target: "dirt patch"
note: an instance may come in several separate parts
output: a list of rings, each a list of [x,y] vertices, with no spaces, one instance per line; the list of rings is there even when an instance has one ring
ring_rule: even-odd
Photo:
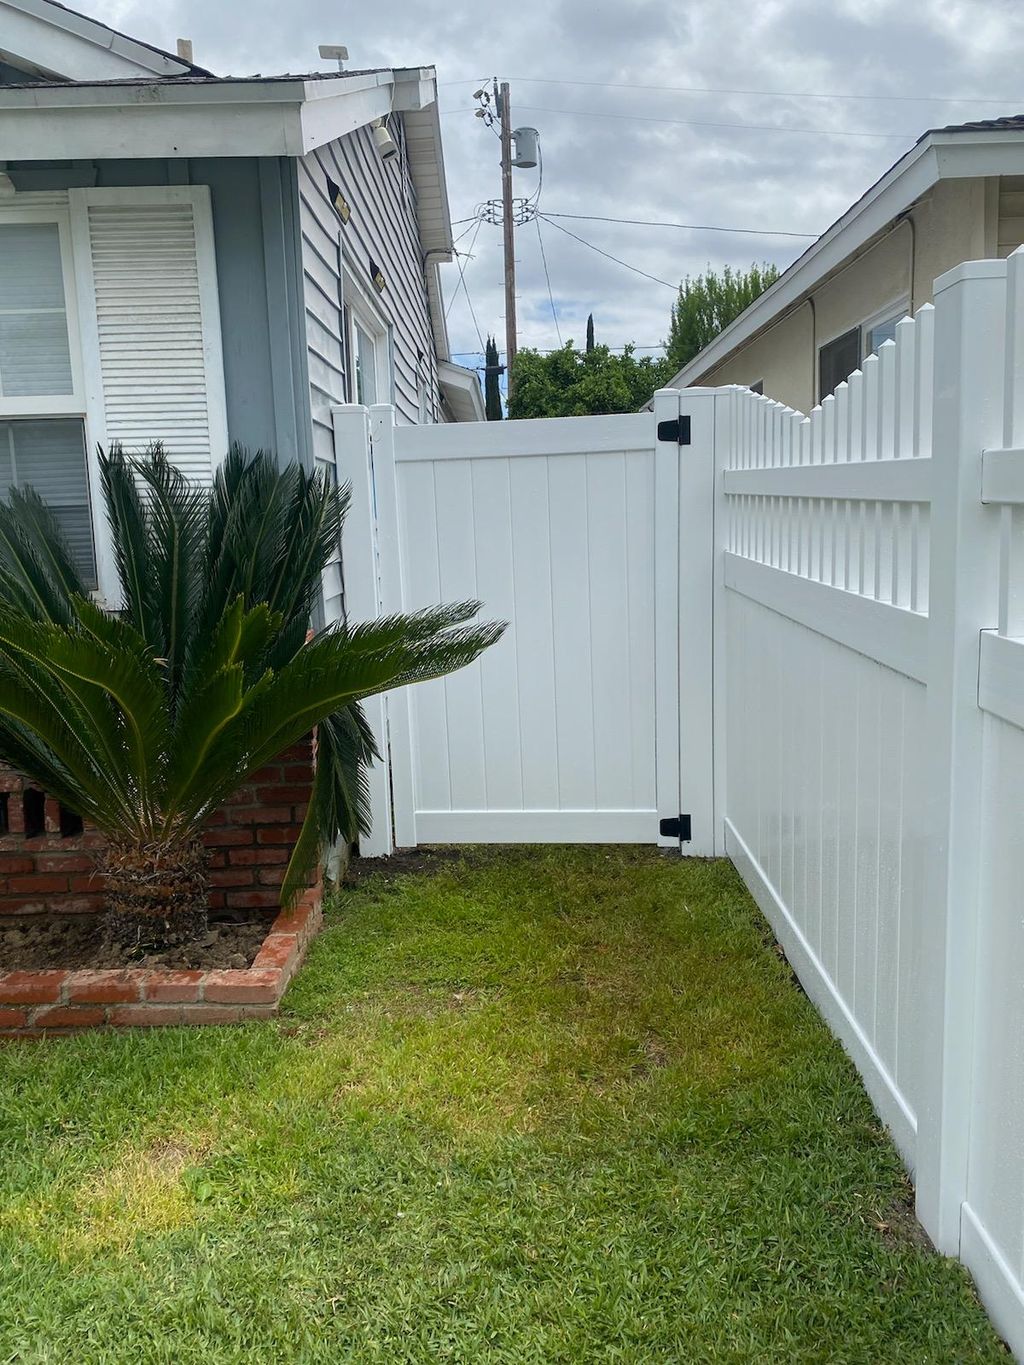
[[[354,856],[349,863],[341,885],[347,887],[357,886],[372,877],[387,885],[412,874],[437,872],[451,865],[472,859],[472,853],[463,847],[455,846],[421,847],[398,850],[388,857],[368,858]]]
[[[917,1218],[915,1210],[915,1197],[913,1187],[907,1182],[900,1195],[883,1210],[873,1214],[871,1222],[883,1240],[895,1246],[912,1246],[925,1251],[933,1251],[934,1247],[926,1231]]]
[[[268,932],[274,916],[247,912],[244,919],[227,918],[211,920],[208,931],[194,943],[154,952],[106,944],[96,916],[41,916],[0,920],[0,971],[60,969],[66,970],[135,968],[186,969],[243,969],[251,966]]]

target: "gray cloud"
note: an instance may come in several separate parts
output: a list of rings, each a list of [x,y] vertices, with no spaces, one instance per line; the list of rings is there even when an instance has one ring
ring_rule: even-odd
[[[171,49],[177,36],[192,37],[198,62],[224,74],[319,70],[318,43],[345,42],[355,65],[431,63],[437,65],[453,218],[463,218],[500,191],[496,140],[472,114],[474,82],[497,70],[513,80],[513,116],[541,130],[545,165],[542,205],[547,211],[816,233],[829,226],[927,127],[1024,109],[1024,96],[1002,108],[979,102],[1018,91],[1018,55],[1006,38],[1015,31],[1016,0],[835,0],[826,6],[818,0],[691,0],[685,7],[652,0],[527,0],[504,14],[458,0],[393,0],[392,5],[337,8],[323,0],[295,0],[287,6],[268,0],[160,0],[77,0],[81,8],[142,38]],[[617,266],[545,223],[544,242],[563,337],[582,338],[587,312],[595,312],[598,336],[610,344],[659,342],[666,333],[672,291]],[[711,266],[770,260],[784,267],[803,249],[799,241],[567,220],[561,225],[647,272],[672,282]],[[545,347],[557,344],[534,225],[518,231],[520,342]],[[483,226],[464,271],[481,330],[504,338],[500,230]],[[569,84],[588,82],[887,96],[877,100],[680,92]],[[465,298],[459,290],[449,320],[454,351],[474,352],[479,343]],[[978,97],[956,104],[891,99],[907,95]],[[517,172],[517,195],[534,191],[535,172]],[[821,130],[811,133],[719,126],[715,123]],[[444,268],[449,299],[459,281],[455,265]],[[893,135],[885,138],[844,136],[851,132]],[[475,237],[473,228],[459,245],[466,250]]]

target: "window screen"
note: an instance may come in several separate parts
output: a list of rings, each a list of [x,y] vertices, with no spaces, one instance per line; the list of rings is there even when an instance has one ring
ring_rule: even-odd
[[[73,387],[58,227],[55,223],[0,224],[0,397],[56,396],[73,394]]]
[[[83,421],[75,418],[0,421],[0,498],[5,499],[11,487],[31,486],[47,504],[61,527],[73,557],[90,587],[96,587],[95,560],[90,509]]]
[[[857,326],[819,349],[819,402],[833,392],[860,365],[860,328]]]

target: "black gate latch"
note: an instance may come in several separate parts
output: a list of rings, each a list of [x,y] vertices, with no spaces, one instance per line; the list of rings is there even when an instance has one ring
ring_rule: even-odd
[[[657,426],[657,440],[662,441],[669,441],[674,442],[681,446],[691,444],[691,420],[690,415],[683,415],[678,418],[659,422]]]
[[[682,843],[692,841],[691,814],[680,814],[679,818],[670,818],[662,819],[659,824],[659,831],[662,836],[669,837],[678,837]]]

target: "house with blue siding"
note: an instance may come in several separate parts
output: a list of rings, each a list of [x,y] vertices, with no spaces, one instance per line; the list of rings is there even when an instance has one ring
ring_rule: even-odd
[[[96,449],[118,442],[133,450],[160,439],[174,463],[194,477],[209,479],[232,440],[333,471],[332,405],[392,403],[402,423],[478,420],[485,416],[477,376],[450,361],[438,271],[453,253],[433,67],[343,71],[277,77],[219,78],[182,55],[163,52],[49,0],[0,0],[0,497],[13,485],[32,483],[50,502],[103,596],[114,584],[111,550],[101,519]]]

